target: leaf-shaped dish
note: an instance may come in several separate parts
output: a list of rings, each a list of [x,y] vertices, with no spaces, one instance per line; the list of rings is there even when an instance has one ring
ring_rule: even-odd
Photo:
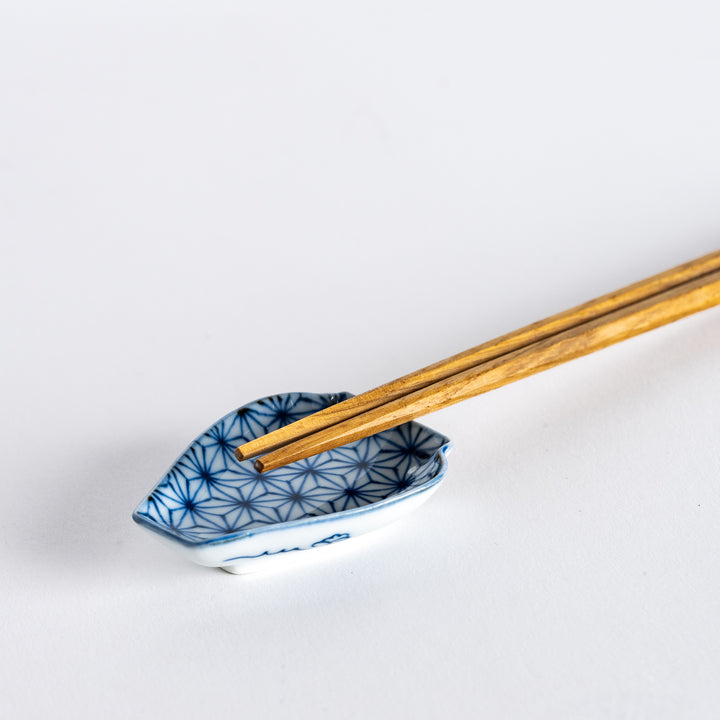
[[[414,421],[265,474],[257,473],[252,460],[237,462],[233,450],[241,444],[349,397],[349,393],[329,394],[288,393],[258,400],[228,414],[195,439],[133,513],[133,520],[169,541],[197,563],[237,573],[252,572],[291,558],[367,533],[393,521],[424,502],[438,486],[447,469],[446,454],[450,447],[450,439]]]

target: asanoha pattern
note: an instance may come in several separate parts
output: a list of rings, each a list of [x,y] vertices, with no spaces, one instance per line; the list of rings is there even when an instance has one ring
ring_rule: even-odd
[[[136,511],[136,516],[155,529],[191,544],[211,542],[271,524],[282,523],[358,508],[417,488],[437,475],[441,461],[439,450],[449,442],[447,438],[423,426],[413,422],[261,475],[254,469],[252,460],[238,462],[233,454],[236,446],[346,398],[349,394],[316,394],[288,393],[259,400],[227,415],[192,443]]]

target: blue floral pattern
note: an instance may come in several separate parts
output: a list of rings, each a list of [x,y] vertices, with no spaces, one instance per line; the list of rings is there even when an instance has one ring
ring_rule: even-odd
[[[347,398],[349,394],[315,394],[289,393],[259,400],[225,416],[191,444],[135,512],[136,518],[153,529],[169,534],[189,544],[206,543],[271,524],[282,523],[349,510],[378,502],[421,486],[435,477],[440,469],[442,448],[449,443],[447,438],[419,424],[412,422],[264,474],[256,472],[252,460],[237,462],[233,450],[245,442]]]

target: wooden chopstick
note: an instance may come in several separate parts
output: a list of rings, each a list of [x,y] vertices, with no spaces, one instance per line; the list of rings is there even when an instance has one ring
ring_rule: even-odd
[[[713,306],[720,304],[720,269],[655,295],[488,361],[293,442],[256,460],[255,467],[260,471],[268,471],[376,433],[563,363],[648,331]]]
[[[301,438],[382,405],[493,359],[662,292],[720,268],[720,251],[717,251],[550,317],[467,350],[332,406],[240,446],[234,451],[238,460],[243,460],[273,451]]]

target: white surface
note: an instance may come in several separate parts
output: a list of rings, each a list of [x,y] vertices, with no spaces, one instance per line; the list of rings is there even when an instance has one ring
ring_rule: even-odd
[[[446,483],[429,503],[358,551],[281,573],[240,577],[188,564],[131,523],[131,509],[196,432],[243,402],[280,390],[359,391],[504,332],[717,248],[720,235],[719,13],[715,2],[503,3],[130,2],[48,5],[0,0],[0,190],[3,479],[0,616],[0,716],[10,718],[294,717],[299,718],[716,718],[720,697],[720,409],[720,310],[713,310],[427,418],[456,442]]]

